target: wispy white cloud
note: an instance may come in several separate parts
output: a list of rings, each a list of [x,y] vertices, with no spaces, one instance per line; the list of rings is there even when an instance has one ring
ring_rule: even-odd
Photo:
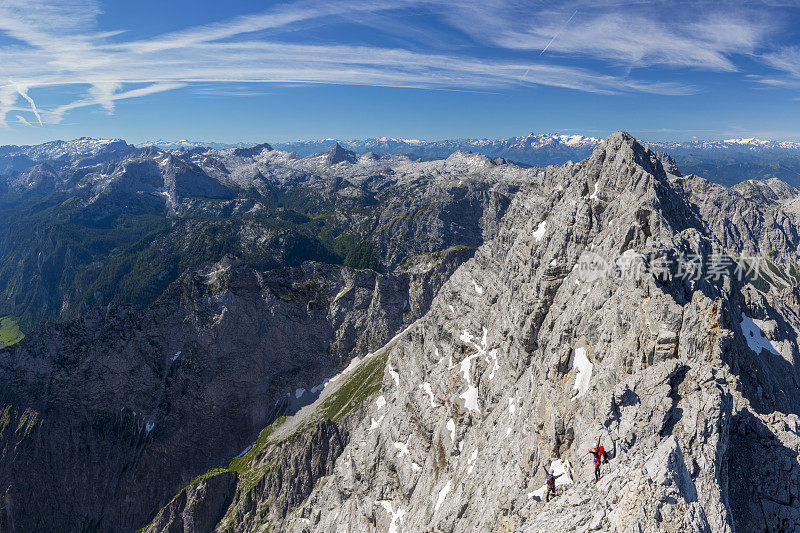
[[[27,93],[27,87],[20,85],[16,85],[15,88],[19,95],[23,97],[29,104],[32,112],[36,117],[40,125],[42,125],[42,120],[40,114],[34,101]]]
[[[589,57],[602,61],[637,67],[659,65],[671,67],[689,67],[723,71],[737,70],[732,56],[753,53],[781,24],[773,18],[769,19],[752,4],[711,1],[680,2],[657,0],[646,2],[623,2],[604,0],[582,0],[553,3],[522,4],[511,1],[471,2],[463,12],[448,12],[450,22],[478,41],[509,49],[539,51],[546,48],[552,52]],[[570,24],[563,24],[570,17]]]
[[[21,124],[29,127],[33,127],[33,125],[26,119],[22,116],[20,115],[16,115],[17,121]]]
[[[782,46],[777,49],[766,52],[759,56],[759,60],[769,67],[775,72],[748,75],[748,77],[766,87],[796,90],[800,89],[800,46]]]
[[[93,85],[89,90],[89,95],[85,98],[74,101],[54,108],[45,112],[47,118],[47,122],[55,124],[62,122],[66,113],[72,110],[84,107],[99,105],[107,109],[113,110],[114,101],[142,97],[161,92],[177,89],[185,86],[185,83],[165,82],[159,82],[142,87],[121,92],[106,92],[99,101],[93,94],[92,89],[97,86]]]
[[[7,116],[15,107],[18,100],[19,94],[15,87],[9,84],[4,85],[0,85],[0,126],[7,127]]]
[[[278,6],[266,11],[144,39],[124,39],[125,33],[96,27],[102,8],[95,0],[0,0],[0,31],[14,40],[0,49],[0,126],[23,100],[40,123],[60,123],[71,110],[95,105],[113,114],[116,102],[199,84],[228,83],[343,84],[457,90],[495,90],[514,86],[541,85],[600,93],[637,92],[680,95],[694,92],[697,88],[681,83],[636,78],[601,65],[688,67],[722,71],[736,71],[736,54],[756,54],[770,28],[757,13],[694,2],[682,18],[668,13],[666,2],[628,3],[623,5],[605,0],[561,2],[556,9],[541,1],[479,0],[336,0],[325,2],[303,0]],[[339,43],[312,44],[297,37],[281,39],[303,25],[331,23],[364,24],[374,29],[395,22],[394,36],[415,33],[406,14],[411,10],[422,10],[449,30],[431,33],[430,43],[444,43],[459,30],[470,46],[426,48],[394,39],[395,45]],[[34,100],[37,89],[58,86],[81,86],[83,97],[41,110]],[[569,59],[586,55],[599,63],[595,68],[578,67]],[[491,57],[475,51],[480,48],[498,53]],[[549,54],[539,56],[546,46]]]
[[[210,86],[192,88],[192,94],[211,97],[254,97],[265,96],[271,94],[269,91],[245,88]]]
[[[775,69],[783,72],[796,79],[800,79],[800,47],[794,46],[787,46],[763,55],[764,62]],[[764,82],[777,85],[789,80],[782,80],[778,78],[771,78],[766,76],[760,79]]]

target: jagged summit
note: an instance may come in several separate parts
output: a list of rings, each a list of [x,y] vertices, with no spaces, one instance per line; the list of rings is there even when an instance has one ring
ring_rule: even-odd
[[[797,198],[800,194],[800,189],[796,188],[777,178],[770,178],[765,180],[746,180],[734,186],[732,189],[738,192],[744,197],[760,203],[782,203]]]
[[[264,151],[272,151],[273,147],[268,143],[262,143],[251,147],[245,148],[233,148],[233,154],[238,156],[245,157],[252,157],[261,153]]]
[[[358,159],[355,153],[344,148],[337,142],[336,142],[326,154],[326,163],[329,165],[333,165],[344,162],[354,163]]]
[[[645,194],[645,190],[651,180],[664,181],[668,177],[658,154],[626,132],[619,131],[610,135],[597,144],[587,159],[578,163],[576,167],[584,170],[596,189],[595,194],[604,188],[611,188],[617,191],[622,191],[632,186],[637,188],[640,194]]]
[[[456,151],[445,160],[446,167],[462,170],[466,172],[474,172],[497,165],[498,163],[492,160],[483,154],[470,151]]]
[[[223,523],[250,523],[249,513],[265,512],[289,531],[330,530],[364,522],[383,528],[453,531],[471,529],[534,531],[583,527],[589,530],[628,531],[634,526],[646,531],[715,531],[748,530],[765,522],[778,529],[796,522],[796,509],[773,498],[768,507],[749,508],[741,502],[774,496],[773,483],[756,483],[758,467],[776,461],[781,449],[742,456],[740,446],[754,451],[765,439],[778,439],[788,451],[800,443],[794,411],[800,409],[797,388],[787,376],[780,386],[792,391],[792,400],[775,403],[757,391],[746,365],[775,371],[798,350],[792,334],[797,315],[784,314],[777,299],[769,303],[724,271],[717,277],[686,278],[671,264],[665,277],[634,270],[654,257],[680,253],[708,254],[723,242],[710,221],[724,212],[722,205],[692,203],[672,186],[692,181],[671,179],[657,154],[621,131],[604,139],[584,162],[545,170],[538,181],[515,198],[495,238],[484,244],[438,293],[430,312],[392,345],[379,388],[340,428],[348,427],[347,442],[319,486],[285,522],[266,502],[255,504],[237,491]],[[596,486],[587,451],[599,438],[611,455]],[[544,503],[544,465],[559,476],[555,501]],[[780,483],[798,487],[800,468],[794,455]],[[766,335],[769,341],[752,340],[754,328]],[[605,265],[605,271],[586,271],[589,265]],[[777,425],[757,413],[782,418]],[[688,224],[697,215],[708,221]],[[775,326],[766,324],[780,314]]]

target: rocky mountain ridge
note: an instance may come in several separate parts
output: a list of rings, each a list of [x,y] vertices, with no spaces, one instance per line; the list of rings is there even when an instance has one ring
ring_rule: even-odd
[[[523,164],[537,166],[560,165],[569,160],[578,161],[587,157],[601,139],[579,135],[533,134],[503,139],[466,139],[432,140],[382,138],[346,140],[326,139],[276,143],[275,147],[305,156],[326,151],[337,142],[357,153],[401,154],[423,159],[443,159],[457,151],[471,151],[484,154],[491,158],[500,157]],[[730,187],[747,179],[778,178],[800,187],[800,143],[792,141],[776,141],[751,138],[733,138],[724,140],[654,141],[647,143],[651,149],[670,153],[685,173],[693,173]],[[173,144],[163,142],[158,145],[165,149],[177,149],[188,148],[181,142]],[[218,148],[223,146],[212,142]],[[203,145],[198,142],[192,146]]]
[[[675,531],[781,529],[797,519],[800,382],[795,365],[800,318],[798,218],[791,209],[797,190],[779,181],[754,182],[732,189],[678,171],[674,161],[619,132],[600,143],[583,162],[532,170],[474,153],[456,152],[445,160],[422,162],[403,156],[358,155],[339,146],[307,159],[263,145],[248,149],[134,152],[113,165],[91,167],[56,187],[86,191],[74,201],[83,215],[114,209],[135,195],[158,201],[167,221],[203,212],[211,218],[266,209],[267,200],[299,190],[308,214],[325,206],[348,206],[328,220],[368,223],[386,273],[312,262],[281,269],[258,269],[230,256],[186,271],[141,309],[101,306],[77,321],[43,326],[0,355],[2,455],[0,477],[5,495],[0,521],[7,530],[67,529],[168,531],[373,530],[551,529]],[[599,437],[611,454],[600,483],[594,486],[586,450]],[[543,503],[544,467],[559,474],[557,499]],[[256,224],[246,231],[256,242],[264,236]],[[746,460],[729,450],[748,449]]]
[[[374,151],[385,153],[389,150],[427,145],[437,143],[443,147],[446,143],[473,147],[503,145],[511,146],[527,144],[532,147],[560,144],[576,147],[594,147],[603,139],[577,134],[572,135],[532,133],[526,136],[513,137],[505,139],[472,138],[440,140],[428,140],[384,137],[360,139],[338,139],[334,138],[292,141],[276,143],[276,147],[284,147],[302,154],[309,154],[327,150],[334,142],[339,142],[361,152]],[[647,143],[655,149],[664,150],[671,148],[727,149],[738,147],[754,150],[775,149],[796,150],[800,149],[800,142],[785,140],[774,140],[751,138],[716,139],[684,141],[655,141]],[[166,150],[185,149],[204,147],[221,149],[250,147],[256,143],[229,143],[181,140],[172,141],[161,139],[139,143],[140,147],[153,146]]]
[[[742,250],[797,259],[797,225],[790,216],[763,218],[764,206],[726,188],[666,172],[661,157],[622,132],[605,139],[584,162],[548,169],[515,195],[496,233],[441,287],[428,312],[384,347],[355,362],[312,403],[296,415],[267,428],[244,461],[206,475],[158,513],[149,531],[184,530],[198,516],[216,516],[207,529],[226,531],[290,530],[295,531],[546,531],[791,531],[800,521],[800,383],[797,368],[800,294],[795,283],[772,280],[759,290],[732,260],[720,266],[713,257],[737,258]],[[588,451],[599,439],[610,454],[595,485]],[[558,475],[556,499],[545,502],[544,467]],[[696,272],[687,272],[679,258],[691,255],[701,258]]]
[[[4,495],[0,511],[0,523],[5,531],[64,530],[131,531],[145,523],[154,511],[197,474],[237,456],[258,435],[260,428],[314,400],[325,382],[353,358],[378,347],[426,311],[434,295],[456,267],[473,253],[469,249],[455,249],[415,258],[391,275],[315,263],[265,272],[256,271],[232,258],[184,274],[149,307],[140,311],[114,307],[96,310],[81,319],[63,324],[48,324],[0,354],[0,373],[5,384],[0,397],[0,481]]]
[[[456,151],[474,151],[492,157],[502,157],[522,163],[538,166],[564,163],[568,160],[578,161],[588,156],[601,139],[579,135],[543,134],[531,134],[527,136],[513,137],[505,139],[465,139],[431,140],[382,138],[346,140],[328,139],[277,143],[275,147],[304,155],[327,150],[336,142],[357,153],[374,152],[386,154],[404,154],[425,158],[444,158]],[[750,138],[743,139],[676,141],[648,141],[647,145],[655,151],[669,152],[679,162],[684,171],[696,173],[699,168],[711,169],[710,163],[723,162],[728,164],[758,161],[775,161],[796,159],[800,153],[800,143],[792,141],[778,141]],[[705,177],[715,180],[717,175],[701,173]]]

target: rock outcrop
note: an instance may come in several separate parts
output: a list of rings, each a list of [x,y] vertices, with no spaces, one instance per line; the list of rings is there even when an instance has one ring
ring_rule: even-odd
[[[19,531],[92,529],[102,531],[135,529],[152,518],[154,512],[197,475],[228,462],[257,437],[262,427],[316,399],[323,383],[352,359],[386,343],[395,333],[425,313],[439,288],[473,250],[454,249],[409,260],[406,269],[391,275],[315,263],[265,272],[255,271],[233,258],[182,275],[152,306],[140,311],[114,307],[96,310],[78,321],[47,325],[0,353],[0,373],[4,386],[0,394],[0,480],[2,529]],[[233,480],[213,478],[184,493],[163,524],[182,524],[188,529],[221,517],[213,513],[228,504],[222,494]],[[200,499],[214,499],[200,506]]]
[[[515,196],[493,239],[486,242],[445,284],[434,299],[430,310],[384,349],[363,360],[312,404],[283,423],[256,455],[265,456],[324,414],[330,401],[374,374],[369,369],[386,361],[382,380],[368,386],[351,411],[335,421],[349,439],[330,473],[321,477],[308,498],[285,514],[239,514],[239,532],[273,527],[296,531],[715,531],[791,531],[800,520],[799,408],[797,287],[758,289],[741,277],[733,260],[721,267],[708,258],[748,248],[744,242],[732,243],[716,229],[727,204],[694,203],[708,191],[686,193],[689,182],[665,171],[660,157],[621,132],[601,142],[586,161],[548,170]],[[767,219],[740,240],[768,241],[781,222]],[[610,452],[596,484],[589,450],[599,442]],[[545,468],[558,476],[556,498],[545,501]],[[685,274],[682,254],[702,257],[696,276]]]

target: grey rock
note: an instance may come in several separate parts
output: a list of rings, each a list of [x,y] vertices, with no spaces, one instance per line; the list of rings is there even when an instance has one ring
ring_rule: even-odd
[[[353,358],[379,347],[426,311],[439,287],[470,254],[470,250],[453,250],[407,262],[405,270],[390,275],[314,263],[266,272],[255,271],[233,258],[184,274],[150,308],[140,311],[114,307],[99,309],[80,320],[63,324],[50,324],[1,353],[0,370],[4,384],[0,399],[4,419],[0,426],[0,483],[5,496],[1,503],[6,523],[20,530],[73,530],[88,527],[104,530],[131,530],[142,526],[184,486],[210,468],[224,466],[258,436],[260,430],[278,416],[293,413],[316,398],[326,378],[332,377]],[[176,515],[200,515],[218,508],[222,500],[198,504],[203,495],[222,495],[216,478],[188,492],[165,515],[165,524],[181,524]]]
[[[200,480],[185,489],[160,511],[149,527],[143,531],[163,531],[173,533],[187,533],[207,531],[212,531],[222,517],[230,502],[233,489],[236,485],[236,474],[231,472],[223,472]]]
[[[319,529],[334,530],[368,519],[379,531],[389,528],[433,530],[496,529],[535,531],[597,527],[598,505],[613,531],[733,531],[765,519],[780,530],[792,508],[776,502],[754,517],[738,498],[759,502],[758,491],[777,502],[796,479],[775,477],[775,471],[758,476],[775,480],[766,485],[744,478],[744,464],[782,464],[751,445],[746,453],[736,428],[743,421],[774,439],[778,437],[761,413],[768,412],[782,420],[797,406],[794,393],[784,401],[765,398],[753,409],[751,374],[744,370],[754,358],[771,381],[771,390],[796,390],[794,369],[779,372],[782,359],[750,351],[740,326],[746,284],[727,273],[716,279],[585,277],[575,266],[588,250],[610,264],[666,251],[696,252],[779,249],[775,236],[792,225],[777,217],[757,223],[735,243],[722,229],[725,208],[758,219],[757,208],[735,193],[719,206],[707,198],[714,192],[691,186],[693,178],[670,177],[657,156],[621,132],[602,142],[585,162],[546,170],[541,179],[516,195],[494,239],[486,242],[444,285],[427,313],[392,349],[381,393],[387,402],[382,412],[372,404],[352,429],[347,468],[338,462],[327,482],[297,512],[319,512]],[[777,322],[768,335],[783,339],[797,328],[796,315],[780,312],[777,294],[762,296],[762,314]],[[544,483],[541,464],[564,473],[557,498],[546,504],[536,495]],[[602,467],[603,478],[595,485],[588,448],[599,438],[610,453],[610,463]],[[523,469],[533,447],[540,460],[532,472]],[[429,383],[437,402],[434,408],[420,387]],[[514,515],[503,512],[506,500],[518,502]],[[785,444],[794,449],[797,434],[787,434]],[[396,454],[395,442],[405,444],[409,454]],[[380,413],[385,417],[379,427],[367,428]],[[386,508],[370,506],[370,501],[392,502]],[[775,411],[766,406],[773,401],[787,411]],[[366,477],[352,478],[353,472],[370,472]]]

